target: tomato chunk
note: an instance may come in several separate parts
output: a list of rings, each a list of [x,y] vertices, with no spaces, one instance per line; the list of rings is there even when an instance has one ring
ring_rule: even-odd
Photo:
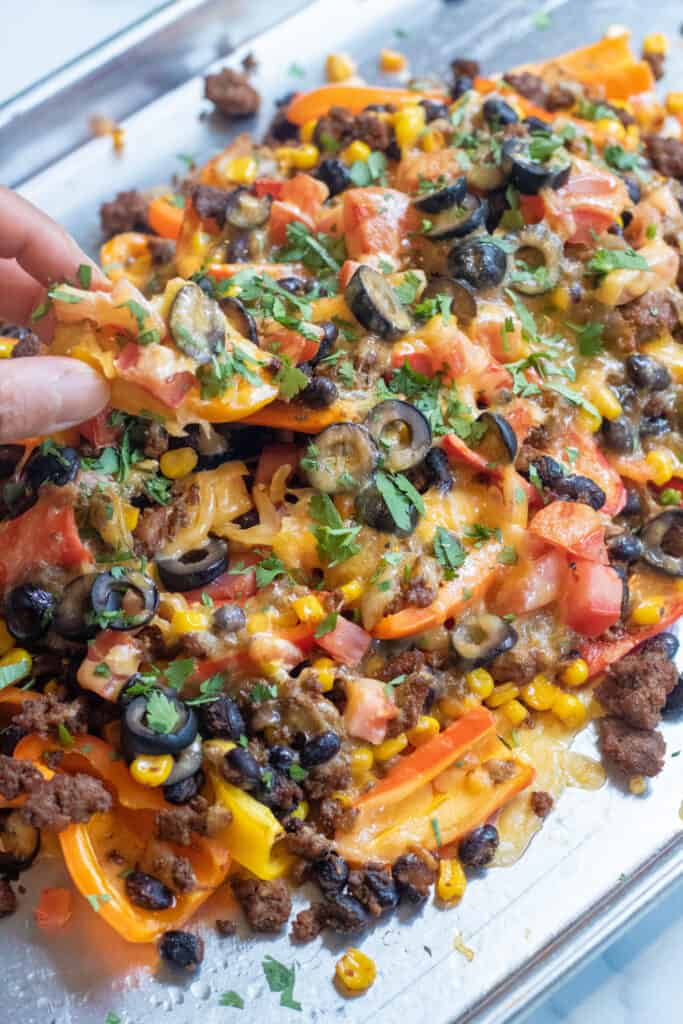
[[[561,548],[571,555],[584,558],[590,561],[605,561],[604,528],[600,515],[589,506],[582,503],[555,501],[536,512],[529,527],[532,534],[552,545]]]
[[[387,697],[383,684],[373,679],[363,678],[349,681],[346,686],[347,703],[344,714],[345,727],[351,736],[372,743],[380,743],[384,738],[388,722],[397,715],[397,708]]]
[[[344,617],[339,616],[333,630],[316,639],[317,644],[337,661],[349,666],[354,666],[358,664],[369,648],[371,641],[370,634]]]
[[[50,495],[44,494],[32,508],[18,517],[0,525],[0,591],[19,582],[40,565],[62,566],[66,568],[92,562],[92,555],[82,542],[78,532],[73,507],[67,503],[68,497],[53,491]]]
[[[582,636],[593,637],[599,636],[620,619],[623,594],[623,582],[614,569],[607,565],[577,558],[570,564],[565,583],[564,593],[561,603],[561,612],[564,622]]]

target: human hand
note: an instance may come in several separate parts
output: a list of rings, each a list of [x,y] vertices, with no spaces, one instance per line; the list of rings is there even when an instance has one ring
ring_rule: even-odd
[[[0,321],[30,326],[44,340],[50,340],[53,326],[51,315],[32,324],[31,313],[45,298],[47,287],[62,281],[78,282],[78,266],[87,265],[92,268],[91,288],[110,290],[110,282],[64,230],[38,209],[8,189],[0,186]],[[53,432],[79,423],[99,413],[109,401],[109,386],[91,367],[75,359],[53,356],[0,360],[0,443]]]

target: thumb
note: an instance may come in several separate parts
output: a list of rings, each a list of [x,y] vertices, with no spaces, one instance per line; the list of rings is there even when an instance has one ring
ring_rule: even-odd
[[[108,383],[85,363],[67,357],[47,356],[4,360],[0,367],[0,443],[46,434],[75,425],[99,413],[107,405],[110,395]]]

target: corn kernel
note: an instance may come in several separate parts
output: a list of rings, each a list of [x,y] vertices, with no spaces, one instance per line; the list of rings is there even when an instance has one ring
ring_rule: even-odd
[[[419,140],[421,149],[425,152],[430,153],[442,150],[446,143],[444,134],[438,128],[428,128],[422,135]]]
[[[7,627],[6,623],[4,619],[0,619],[0,657],[6,654],[15,646],[15,642]]]
[[[207,613],[203,611],[185,610],[187,611],[175,611],[172,616],[171,621],[171,630],[177,634],[183,634],[191,632],[207,630],[209,622]]]
[[[600,428],[602,424],[602,416],[594,414],[585,409],[580,409],[577,415],[577,421],[582,428],[592,433],[596,433]]]
[[[380,59],[379,61],[380,69],[385,72],[397,72],[406,68],[407,60],[403,53],[391,49],[383,48],[380,52]]]
[[[415,726],[407,732],[407,738],[412,746],[419,746],[427,742],[439,733],[440,729],[440,725],[437,719],[432,716],[420,715]]]
[[[130,766],[130,773],[134,780],[140,784],[149,787],[157,787],[163,785],[169,777],[174,767],[174,758],[169,754],[162,755],[139,755],[132,762]]]
[[[495,685],[492,675],[485,669],[479,668],[467,673],[465,678],[470,691],[478,696],[483,700],[487,699],[492,693]]]
[[[466,774],[465,779],[465,787],[471,795],[479,795],[492,787],[492,781],[489,773],[481,768],[476,768]]]
[[[660,595],[643,600],[632,608],[630,615],[630,619],[635,625],[643,626],[656,625],[661,619],[663,607],[663,599]]]
[[[336,666],[334,660],[327,658],[320,658],[313,663],[313,667],[316,671],[322,692],[328,692],[333,688],[336,674]]]
[[[668,40],[665,34],[661,32],[652,32],[645,36],[643,43],[643,53],[649,55],[666,55],[669,47]]]
[[[346,148],[341,154],[343,159],[346,163],[350,164],[356,161],[366,161],[372,152],[370,147],[365,143],[359,140],[355,140],[350,144]]]
[[[438,706],[438,710],[441,715],[448,719],[456,719],[462,716],[468,708],[462,699],[448,695],[440,699]]]
[[[641,775],[635,775],[630,778],[628,783],[630,792],[634,795],[644,795],[647,790],[647,779]]]
[[[347,808],[352,806],[355,798],[353,794],[342,790],[338,790],[331,793],[331,797],[339,803],[342,807]]]
[[[287,671],[280,661],[272,660],[261,663],[260,668],[262,675],[277,684],[284,683],[288,677]]]
[[[669,482],[675,473],[677,466],[677,461],[671,452],[667,449],[656,449],[651,451],[646,455],[645,460],[650,468],[652,481],[659,487]]]
[[[465,892],[467,881],[463,867],[457,858],[445,858],[439,861],[438,877],[436,888],[436,893],[439,899],[445,902],[450,902],[460,899]]]
[[[198,456],[195,450],[189,447],[183,447],[165,452],[160,459],[159,465],[162,473],[169,479],[180,479],[190,474],[196,467],[198,460]]]
[[[509,701],[516,699],[521,694],[518,686],[511,682],[496,685],[489,696],[485,701],[488,707],[493,708],[501,707]]]
[[[356,72],[356,65],[350,56],[344,53],[339,53],[335,54],[329,54],[326,59],[325,67],[326,77],[329,82],[342,82],[352,77]]]
[[[404,732],[395,737],[385,740],[374,748],[374,756],[377,761],[384,761],[389,760],[402,752],[408,746],[408,739]]]
[[[126,504],[123,511],[125,525],[130,532],[134,531],[139,521],[140,511],[135,506]]]
[[[637,149],[640,144],[640,130],[636,124],[627,125],[625,139],[625,147],[631,151]]]
[[[666,104],[667,112],[673,115],[678,115],[683,114],[683,92],[668,92],[666,99]]]
[[[325,611],[319,599],[315,595],[311,594],[294,600],[292,606],[298,617],[300,622],[311,623],[316,623],[321,621],[325,616]]]
[[[0,337],[0,358],[7,358],[11,357],[13,350],[17,343],[17,340],[7,337]]]
[[[306,800],[302,800],[297,805],[295,809],[289,815],[299,820],[304,820],[307,818],[309,811],[309,805]]]
[[[294,148],[292,154],[291,160],[292,164],[296,169],[303,170],[308,170],[316,166],[320,155],[317,147],[313,144],[309,143]]]
[[[581,658],[576,658],[565,668],[562,674],[562,680],[564,684],[573,687],[582,685],[587,681],[589,673],[589,667],[585,660]]]
[[[520,725],[528,715],[528,710],[519,700],[514,699],[505,703],[502,707],[502,713],[513,726]]]
[[[394,116],[394,129],[397,143],[403,149],[407,149],[414,145],[425,127],[425,109],[421,106],[410,106],[396,112]]]
[[[360,598],[363,592],[363,585],[361,581],[357,579],[354,579],[345,584],[340,587],[340,591],[344,598],[344,602],[348,604],[357,600]]]
[[[551,297],[552,303],[555,308],[565,312],[568,311],[571,304],[571,298],[568,287],[559,284],[551,293]]]
[[[605,118],[596,120],[596,127],[604,136],[612,141],[623,142],[626,135],[626,129],[618,120],[611,118]]]
[[[591,400],[602,417],[609,420],[613,420],[622,415],[623,409],[614,391],[607,384],[602,384],[591,389]]]
[[[31,673],[33,661],[30,654],[26,649],[14,647],[0,659],[0,668],[12,666],[20,667],[22,671],[12,682],[15,683],[27,678]]]
[[[311,118],[302,125],[300,131],[300,138],[302,143],[308,143],[312,142],[315,129],[317,125],[317,119]]]
[[[665,332],[656,339],[643,346],[642,351],[663,363],[669,371],[676,383],[683,383],[683,345],[673,339],[669,333]]]
[[[373,960],[361,951],[352,947],[338,960],[335,969],[335,979],[349,991],[360,992],[367,990],[373,983],[376,977],[376,966]]]
[[[374,752],[369,746],[360,746],[353,749],[351,753],[350,762],[351,771],[354,778],[362,778],[366,773],[370,771],[374,763]]]
[[[543,674],[537,674],[532,680],[521,688],[521,696],[527,706],[534,710],[540,711],[549,710],[552,706],[560,691]]]
[[[582,702],[577,697],[572,694],[560,692],[553,703],[552,711],[564,724],[571,728],[579,728],[586,720],[587,715],[586,710]]]
[[[232,158],[227,165],[227,177],[232,181],[238,184],[251,185],[256,178],[258,173],[258,165],[256,160],[250,156]]]

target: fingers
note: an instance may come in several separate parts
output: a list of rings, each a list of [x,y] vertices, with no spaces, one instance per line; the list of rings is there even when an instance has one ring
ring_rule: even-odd
[[[0,259],[9,260],[14,259],[28,274],[46,287],[56,282],[68,281],[74,284],[78,283],[78,267],[84,263],[92,267],[92,287],[109,289],[110,285],[107,279],[92,261],[82,251],[73,239],[58,225],[45,214],[17,194],[0,185]]]
[[[43,319],[31,323],[31,313],[45,297],[45,288],[31,277],[13,260],[0,260],[0,320],[8,323],[29,325],[38,334],[45,339],[51,336],[51,318],[49,324]]]
[[[109,401],[109,386],[91,367],[77,360],[63,357],[36,357],[5,360],[0,373],[0,443],[46,434],[75,425],[99,413]]]

